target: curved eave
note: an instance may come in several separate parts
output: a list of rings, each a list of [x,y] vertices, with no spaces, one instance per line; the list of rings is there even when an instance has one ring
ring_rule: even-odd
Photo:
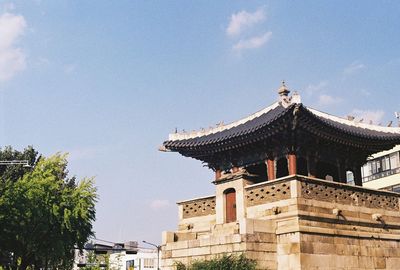
[[[315,122],[321,133],[330,134],[330,137],[351,141],[356,141],[362,144],[368,145],[375,144],[381,145],[390,144],[400,144],[400,129],[396,128],[384,127],[372,125],[358,123],[330,115],[302,106],[302,112],[307,115],[305,116]]]
[[[340,144],[373,151],[378,150],[385,150],[392,147],[396,144],[400,144],[400,128],[393,128],[383,127],[358,123],[324,113],[308,108],[301,104],[292,104],[286,108],[279,105],[245,122],[222,131],[203,136],[179,140],[168,140],[163,143],[163,150],[178,152],[185,156],[188,156],[203,160],[214,153],[227,151],[238,148],[264,140],[277,134],[291,133],[292,128],[301,129],[327,140]]]
[[[163,146],[166,150],[179,152],[182,150],[190,151],[197,150],[203,150],[216,147],[217,146],[223,146],[228,147],[228,146],[236,143],[241,144],[248,144],[249,142],[245,140],[259,131],[268,126],[272,126],[288,113],[294,107],[292,105],[287,108],[280,106],[278,106],[271,110],[237,126],[219,132],[204,136],[201,136],[189,139],[179,140],[169,140],[164,142]],[[268,132],[262,135],[267,136],[273,132],[272,129],[268,135]]]

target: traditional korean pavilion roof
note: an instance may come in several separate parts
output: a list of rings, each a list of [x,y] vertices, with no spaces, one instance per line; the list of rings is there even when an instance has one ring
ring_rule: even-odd
[[[227,125],[220,125],[215,128],[187,133],[178,133],[170,134],[168,140],[163,143],[162,150],[178,152],[185,156],[193,157],[208,163],[216,163],[216,159],[220,159],[222,153],[229,154],[230,158],[238,160],[237,156],[255,146],[264,148],[266,154],[277,149],[277,144],[283,145],[288,148],[299,147],[303,145],[312,145],[315,141],[338,145],[350,149],[357,149],[363,153],[363,158],[373,153],[391,148],[400,143],[400,127],[386,127],[354,121],[335,116],[307,107],[301,103],[300,98],[297,94],[287,97],[288,92],[284,84],[279,91],[281,99],[270,106],[247,117]],[[310,136],[315,140],[309,141]],[[245,161],[238,162],[243,165]]]

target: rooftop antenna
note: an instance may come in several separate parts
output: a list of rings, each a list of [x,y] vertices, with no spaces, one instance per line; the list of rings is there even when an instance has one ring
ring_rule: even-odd
[[[396,117],[398,121],[398,125],[400,128],[400,113],[399,112],[395,112],[395,117]]]

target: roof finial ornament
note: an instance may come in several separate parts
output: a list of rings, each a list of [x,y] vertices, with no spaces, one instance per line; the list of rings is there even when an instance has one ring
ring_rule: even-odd
[[[286,108],[291,104],[291,98],[289,96],[290,90],[286,87],[285,82],[286,81],[282,80],[282,84],[281,86],[278,90],[279,97],[279,101],[281,105],[282,106]]]
[[[282,96],[286,96],[287,97],[290,92],[290,90],[286,87],[285,82],[285,80],[282,80],[282,84],[281,86],[278,90],[278,94],[282,97]]]

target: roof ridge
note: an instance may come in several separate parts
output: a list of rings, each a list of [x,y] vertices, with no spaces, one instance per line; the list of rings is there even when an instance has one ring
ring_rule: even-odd
[[[225,125],[222,124],[222,125],[212,128],[198,131],[188,132],[173,133],[169,134],[169,136],[168,140],[171,141],[191,139],[195,138],[209,135],[224,131],[238,126],[254,119],[278,107],[279,106],[281,106],[280,102],[274,102],[274,103],[248,116]]]
[[[359,128],[367,129],[382,132],[384,132],[396,134],[400,134],[400,127],[385,127],[371,124],[356,122],[346,119],[342,117],[336,116],[314,109],[310,107],[305,106],[306,109],[317,116],[325,118],[335,122]]]

